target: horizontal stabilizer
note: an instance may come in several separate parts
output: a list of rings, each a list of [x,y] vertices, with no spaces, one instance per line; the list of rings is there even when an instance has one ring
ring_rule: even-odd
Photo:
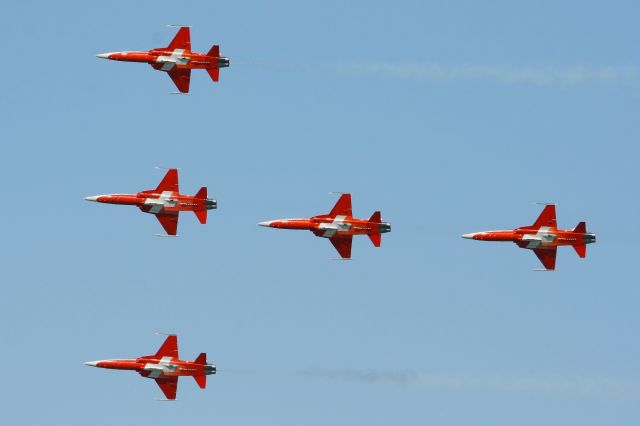
[[[578,245],[574,245],[573,247],[580,258],[585,258],[586,256],[586,246],[585,244],[582,244]]]
[[[195,363],[204,365],[207,364],[207,358],[206,353],[200,353],[197,358],[193,361]]]
[[[380,211],[377,211],[373,213],[369,220],[369,222],[377,223],[381,223],[382,222],[381,218],[381,214]]]
[[[376,234],[368,234],[369,237],[375,247],[380,247],[382,235],[378,233]]]
[[[203,389],[206,388],[206,377],[205,375],[201,375],[199,376],[193,376],[194,380],[195,380],[199,387]]]
[[[209,52],[208,51],[207,56],[210,56],[216,58],[220,57],[220,50],[219,45],[213,45]]]
[[[579,222],[577,226],[574,228],[573,232],[580,233],[587,233],[586,226],[586,222]]]
[[[206,224],[207,220],[207,210],[195,210],[194,213],[200,222],[202,224]]]
[[[194,195],[194,198],[199,199],[206,199],[208,195],[207,191],[207,187],[201,187],[199,191]]]
[[[211,69],[207,69],[207,71],[209,75],[214,82],[218,82],[219,80],[219,76],[220,72],[219,68],[209,68]]]

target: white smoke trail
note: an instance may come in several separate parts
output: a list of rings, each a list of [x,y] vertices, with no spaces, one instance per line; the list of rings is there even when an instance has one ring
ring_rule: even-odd
[[[301,377],[318,378],[326,380],[394,385],[444,391],[490,391],[510,393],[536,393],[554,395],[611,398],[627,400],[640,400],[640,384],[635,382],[613,379],[591,379],[553,377],[541,378],[529,377],[467,376],[445,375],[437,375],[411,371],[342,370],[309,369],[297,372]]]

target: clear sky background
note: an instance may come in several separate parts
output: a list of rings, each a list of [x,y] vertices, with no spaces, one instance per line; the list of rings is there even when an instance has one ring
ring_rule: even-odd
[[[5,2],[2,7],[3,87],[0,98],[2,178],[4,193],[0,311],[2,423],[16,425],[261,425],[637,425],[640,420],[640,327],[638,274],[640,65],[638,59],[640,6],[637,1],[406,1],[329,1],[319,2],[169,2],[165,1],[51,2]],[[582,261],[570,247],[559,250],[556,273],[538,273],[535,255],[512,245],[461,240],[462,233],[532,224],[541,209],[535,201],[557,202],[559,226],[571,228],[582,219],[599,238]],[[162,229],[155,219],[134,208],[86,203],[83,196],[154,189],[163,174],[155,165],[180,167],[181,190],[192,195],[204,184],[220,205],[201,226],[192,214],[182,214],[178,238],[155,238]],[[328,191],[352,191],[355,215],[366,218],[378,208],[393,227],[378,250],[365,237],[355,239],[352,262],[336,262],[331,244],[308,233],[260,228],[257,221],[327,213],[337,198]],[[192,49],[205,52],[216,42],[232,62],[215,85],[203,71],[192,73],[191,96],[174,96],[170,78],[146,65],[97,60],[95,53],[166,46],[176,32],[171,23],[192,25]],[[189,377],[180,380],[177,403],[156,402],[162,395],[154,382],[132,373],[88,368],[83,361],[154,354],[164,338],[153,332],[178,333],[182,358],[192,359],[202,350],[221,368],[203,391]]]

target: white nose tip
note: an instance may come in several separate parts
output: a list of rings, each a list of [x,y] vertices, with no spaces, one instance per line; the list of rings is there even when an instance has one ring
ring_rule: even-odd
[[[469,239],[473,239],[475,235],[474,233],[469,233],[471,234],[464,234],[463,233],[462,238]]]
[[[265,221],[263,222],[259,222],[258,225],[261,226],[266,227],[270,227],[273,222],[274,221]]]
[[[90,366],[97,367],[97,365],[99,361],[91,361],[89,362],[85,362],[84,365]]]
[[[100,53],[102,54],[97,54],[96,57],[105,59],[109,59],[110,53]]]
[[[85,197],[85,200],[90,201],[91,201],[97,202],[97,200],[99,196],[88,196],[90,197]]]

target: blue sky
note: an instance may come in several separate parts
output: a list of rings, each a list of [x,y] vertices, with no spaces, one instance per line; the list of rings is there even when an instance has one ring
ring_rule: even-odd
[[[3,417],[8,424],[113,424],[446,425],[637,425],[640,414],[640,360],[637,263],[640,203],[637,196],[640,89],[638,2],[403,2],[134,2],[14,2],[4,5],[1,32],[6,44],[3,94],[0,98],[3,135],[0,151],[6,200],[0,315]],[[178,239],[155,238],[160,224],[137,209],[88,203],[82,197],[101,193],[138,191],[155,187],[163,175],[156,165],[181,167],[181,191],[194,194],[204,184],[220,204],[204,227],[190,214],[182,215]],[[461,233],[531,224],[539,212],[536,200],[557,202],[559,226],[570,228],[582,219],[599,236],[583,261],[569,248],[559,251],[556,273],[536,273],[536,256],[513,245],[461,240]],[[169,78],[145,65],[109,62],[95,58],[96,53],[166,46],[175,32],[169,23],[191,23],[193,50],[206,52],[216,42],[232,62],[215,85],[204,72],[193,72],[190,96],[173,96]],[[355,239],[352,262],[335,262],[332,245],[307,233],[257,228],[257,221],[327,213],[337,198],[328,191],[351,191],[356,215],[366,217],[378,208],[393,227],[378,250],[365,238]],[[180,380],[177,404],[159,403],[157,385],[132,373],[90,369],[82,361],[152,354],[163,341],[157,332],[178,332],[182,357],[191,359],[204,350],[220,369],[203,392],[190,378]]]

